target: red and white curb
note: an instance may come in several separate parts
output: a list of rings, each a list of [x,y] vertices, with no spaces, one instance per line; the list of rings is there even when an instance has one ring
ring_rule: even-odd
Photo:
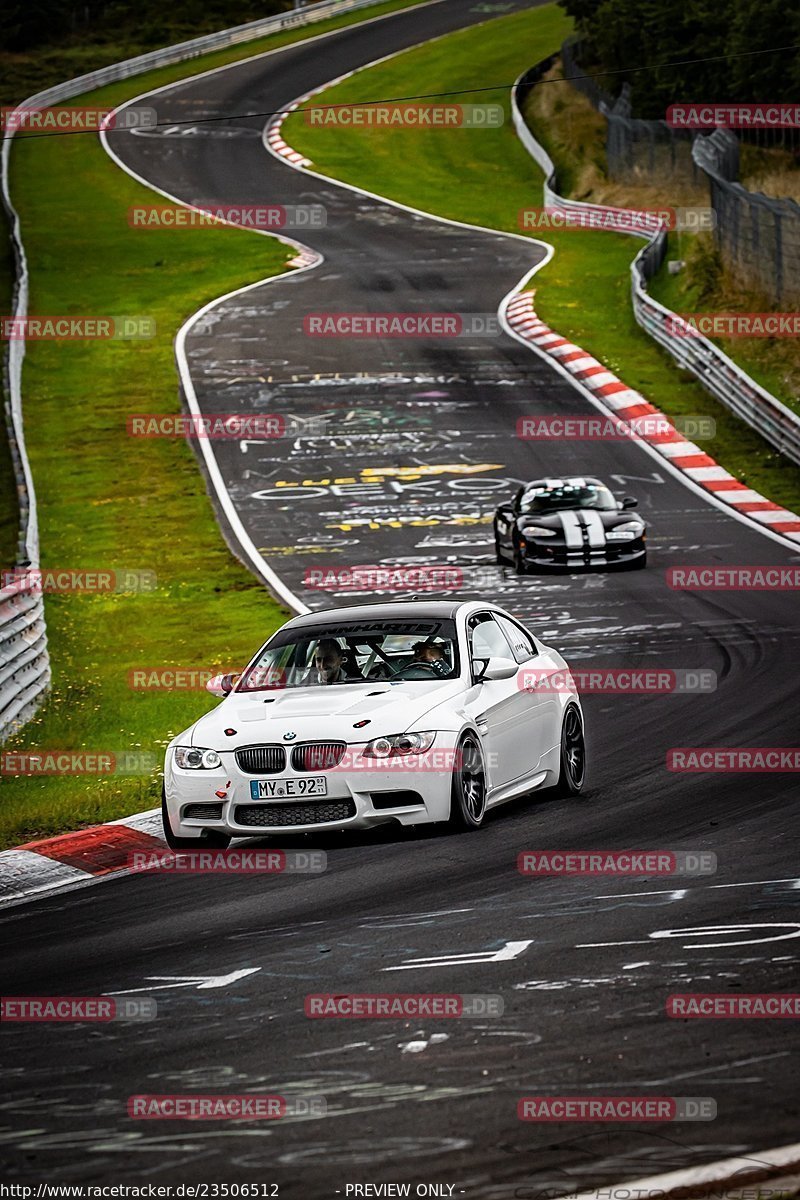
[[[561,1200],[662,1200],[690,1196],[695,1200],[705,1197],[728,1200],[775,1200],[779,1197],[796,1195],[800,1187],[800,1142],[790,1145],[731,1158],[624,1183],[571,1194]]]
[[[279,114],[268,123],[265,135],[267,141],[272,151],[278,156],[285,159],[292,164],[304,166],[310,165],[311,161],[289,146],[281,136],[281,126],[290,113],[299,107],[300,101],[298,100],[289,107],[286,111]]]
[[[533,292],[516,293],[506,306],[506,320],[516,334],[558,362],[561,367],[606,407],[613,416],[625,422],[633,422],[642,418],[656,418],[651,424],[658,424],[658,433],[634,432],[695,483],[747,518],[800,545],[800,517],[740,482],[700,447],[686,439],[657,408],[650,404],[641,394],[630,388],[601,363],[569,340],[552,330],[535,313]]]
[[[320,265],[323,260],[320,254],[307,248],[303,248],[294,258],[287,260],[287,266],[298,268],[305,268]]]
[[[36,897],[51,891],[69,889],[129,871],[129,856],[135,851],[164,850],[165,844],[161,831],[161,809],[153,809],[109,823],[22,845],[0,853],[0,907]]]

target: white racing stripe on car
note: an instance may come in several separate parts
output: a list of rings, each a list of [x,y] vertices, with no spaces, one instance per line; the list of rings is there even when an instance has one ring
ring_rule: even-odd
[[[564,532],[567,549],[580,549],[583,544],[583,540],[580,523],[575,513],[570,511],[564,511],[559,514]]]
[[[584,524],[588,530],[589,544],[591,549],[602,548],[606,545],[606,539],[605,530],[601,519],[598,513],[592,510],[581,510],[581,516]]]

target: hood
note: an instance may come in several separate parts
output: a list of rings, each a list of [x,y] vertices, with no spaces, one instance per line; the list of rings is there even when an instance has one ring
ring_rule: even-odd
[[[463,681],[458,679],[435,682],[407,682],[393,685],[383,682],[372,682],[289,689],[275,692],[260,692],[249,696],[233,693],[216,708],[196,722],[192,730],[191,744],[222,751],[260,743],[282,743],[285,732],[296,733],[293,744],[311,740],[338,740],[352,744],[391,734],[401,733],[411,728],[424,729],[420,722],[433,710],[460,695],[464,689]],[[354,723],[368,719],[369,724],[354,730]],[[235,735],[226,735],[224,729],[236,729]]]

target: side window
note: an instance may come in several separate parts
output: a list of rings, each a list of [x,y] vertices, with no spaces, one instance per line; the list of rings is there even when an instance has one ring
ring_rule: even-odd
[[[500,615],[496,615],[496,620],[509,642],[515,659],[517,663],[522,663],[527,661],[538,653],[534,640],[528,632],[514,622]]]
[[[479,614],[470,621],[470,645],[472,658],[484,659],[490,657],[509,658],[511,653],[509,644],[493,616],[488,614]]]

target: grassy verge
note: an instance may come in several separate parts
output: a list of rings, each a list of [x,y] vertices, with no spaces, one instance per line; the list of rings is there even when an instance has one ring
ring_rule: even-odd
[[[717,403],[634,323],[629,298],[630,263],[639,244],[629,237],[578,229],[536,235],[555,246],[556,258],[535,277],[537,310],[545,321],[600,359],[659,408],[673,416],[707,414],[716,421],[716,438],[702,445],[730,471],[771,498],[797,511],[800,506],[800,473]],[[508,118],[501,130],[417,130],[309,126],[302,115],[293,114],[283,126],[285,139],[312,160],[314,169],[443,216],[519,233],[519,209],[541,204],[542,174],[517,140],[510,124],[508,86],[498,86],[497,91],[483,92],[475,99],[504,104]],[[553,51],[570,29],[564,14],[553,4],[501,18],[479,28],[462,31],[361,72],[325,93],[325,104],[364,102],[376,96],[408,95],[423,78],[427,93],[509,83],[524,69]]]
[[[154,593],[49,595],[45,603],[55,684],[49,702],[6,748],[10,750],[142,751],[160,756],[163,744],[215,703],[204,692],[134,691],[128,685],[128,671],[138,666],[237,667],[281,621],[285,613],[225,548],[192,451],[183,442],[132,439],[125,434],[127,413],[178,411],[173,338],[182,321],[211,298],[284,269],[288,250],[275,240],[227,228],[131,231],[126,210],[154,197],[111,164],[95,137],[30,139],[13,148],[11,189],[20,215],[31,272],[31,314],[142,314],[156,319],[157,334],[153,339],[127,342],[31,342],[24,371],[26,435],[38,497],[43,566],[52,568],[155,571],[158,583]],[[0,786],[0,847],[136,812],[159,803],[160,767],[138,776],[4,777]],[[253,45],[116,84],[82,98],[87,103],[117,103],[146,89],[254,53]],[[270,45],[301,39],[298,32],[270,40]]]
[[[649,291],[657,301],[677,312],[768,312],[773,306],[768,300],[754,292],[748,292],[733,280],[723,264],[710,235],[684,235],[670,234],[668,257],[650,284]],[[800,345],[796,339],[782,338],[713,338],[716,344],[756,381],[800,415]],[[678,275],[670,275],[666,266],[669,258],[685,260],[686,266]]]

